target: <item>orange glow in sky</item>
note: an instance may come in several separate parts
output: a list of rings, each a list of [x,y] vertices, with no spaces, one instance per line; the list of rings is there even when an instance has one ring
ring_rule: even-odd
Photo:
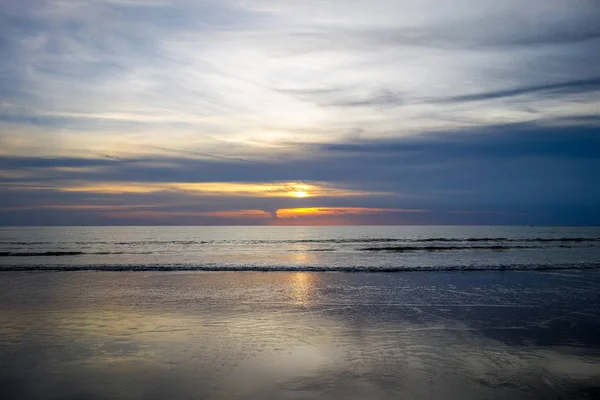
[[[220,219],[261,220],[271,225],[344,225],[349,222],[344,217],[372,215],[379,215],[389,213],[418,213],[427,212],[427,210],[348,207],[316,207],[294,208],[281,208],[273,212],[257,209],[225,210],[204,212],[186,211],[154,210],[151,205],[146,209],[133,208],[129,209],[125,207],[98,207],[98,211],[108,218],[128,218],[139,219],[162,220],[174,217],[183,217],[196,218],[207,217],[216,220]],[[93,211],[94,206],[88,208]]]
[[[325,217],[351,215],[361,215],[376,214],[394,212],[425,212],[425,210],[411,209],[397,209],[375,208],[345,207],[311,207],[307,208],[298,208],[278,209],[275,217],[285,219],[307,217]]]
[[[240,182],[129,182],[107,182],[93,183],[83,182],[76,185],[67,185],[56,189],[63,192],[77,192],[107,194],[146,194],[158,192],[182,192],[193,195],[219,196],[268,197],[293,197],[297,198],[314,197],[335,197],[379,195],[384,194],[336,187],[320,182],[307,183],[295,182],[250,183]]]

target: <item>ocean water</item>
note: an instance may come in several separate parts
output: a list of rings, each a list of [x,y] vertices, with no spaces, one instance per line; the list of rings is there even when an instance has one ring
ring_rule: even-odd
[[[0,236],[0,399],[79,399],[242,399],[246,400],[285,399],[405,399],[475,400],[600,399],[600,228],[532,227],[54,227],[50,228],[1,228]]]
[[[65,269],[104,270],[281,270],[304,271],[375,271],[452,270],[594,268],[600,267],[600,227],[493,227],[483,226],[463,227],[435,226],[421,227],[399,226],[389,227],[374,226],[370,227],[52,227],[0,228],[0,270],[61,270]]]

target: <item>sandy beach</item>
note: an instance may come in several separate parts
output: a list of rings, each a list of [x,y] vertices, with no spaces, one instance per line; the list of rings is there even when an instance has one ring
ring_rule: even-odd
[[[242,399],[589,399],[600,396],[600,272],[596,270],[571,271],[447,272],[368,273],[238,272],[3,272],[0,276],[0,337],[0,391],[12,399],[161,399],[165,398]]]

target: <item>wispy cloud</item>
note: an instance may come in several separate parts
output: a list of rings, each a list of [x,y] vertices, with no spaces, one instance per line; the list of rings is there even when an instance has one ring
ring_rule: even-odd
[[[436,102],[444,103],[465,102],[469,102],[512,97],[525,95],[542,93],[549,96],[554,95],[573,93],[588,93],[600,90],[600,78],[592,78],[594,79],[577,80],[566,82],[561,82],[517,88],[476,94],[461,95],[433,100]]]
[[[94,1],[6,0],[0,13],[0,207],[38,207],[37,217],[70,212],[64,205],[77,214],[73,220],[97,221],[99,210],[85,207],[162,205],[148,210],[103,210],[120,213],[122,221],[140,221],[142,213],[166,221],[170,218],[235,221],[234,210],[262,210],[274,217],[277,209],[429,209],[428,215],[403,215],[401,221],[425,222],[453,209],[496,212],[505,207],[515,212],[598,205],[597,173],[600,96],[597,66],[600,62],[600,11],[595,0],[535,0],[529,1],[459,0],[445,3],[435,0],[332,0],[282,1],[100,0]],[[4,213],[0,221],[14,221],[15,216]],[[347,213],[327,217],[353,217]]]
[[[212,220],[218,222],[219,220],[232,221],[240,220],[244,221],[253,220],[263,220],[272,218],[271,213],[261,210],[236,210],[220,211],[204,212],[182,211],[139,210],[129,210],[125,211],[117,210],[109,210],[102,215],[111,219],[124,219],[155,222],[163,222],[182,217],[187,218],[200,218],[201,220],[208,221]]]

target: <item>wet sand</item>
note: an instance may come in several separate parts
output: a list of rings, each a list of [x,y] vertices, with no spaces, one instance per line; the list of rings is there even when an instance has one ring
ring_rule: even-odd
[[[600,271],[594,270],[542,272],[530,271],[366,273],[234,272],[0,272],[0,391],[6,399],[425,399],[590,399],[600,397]]]

